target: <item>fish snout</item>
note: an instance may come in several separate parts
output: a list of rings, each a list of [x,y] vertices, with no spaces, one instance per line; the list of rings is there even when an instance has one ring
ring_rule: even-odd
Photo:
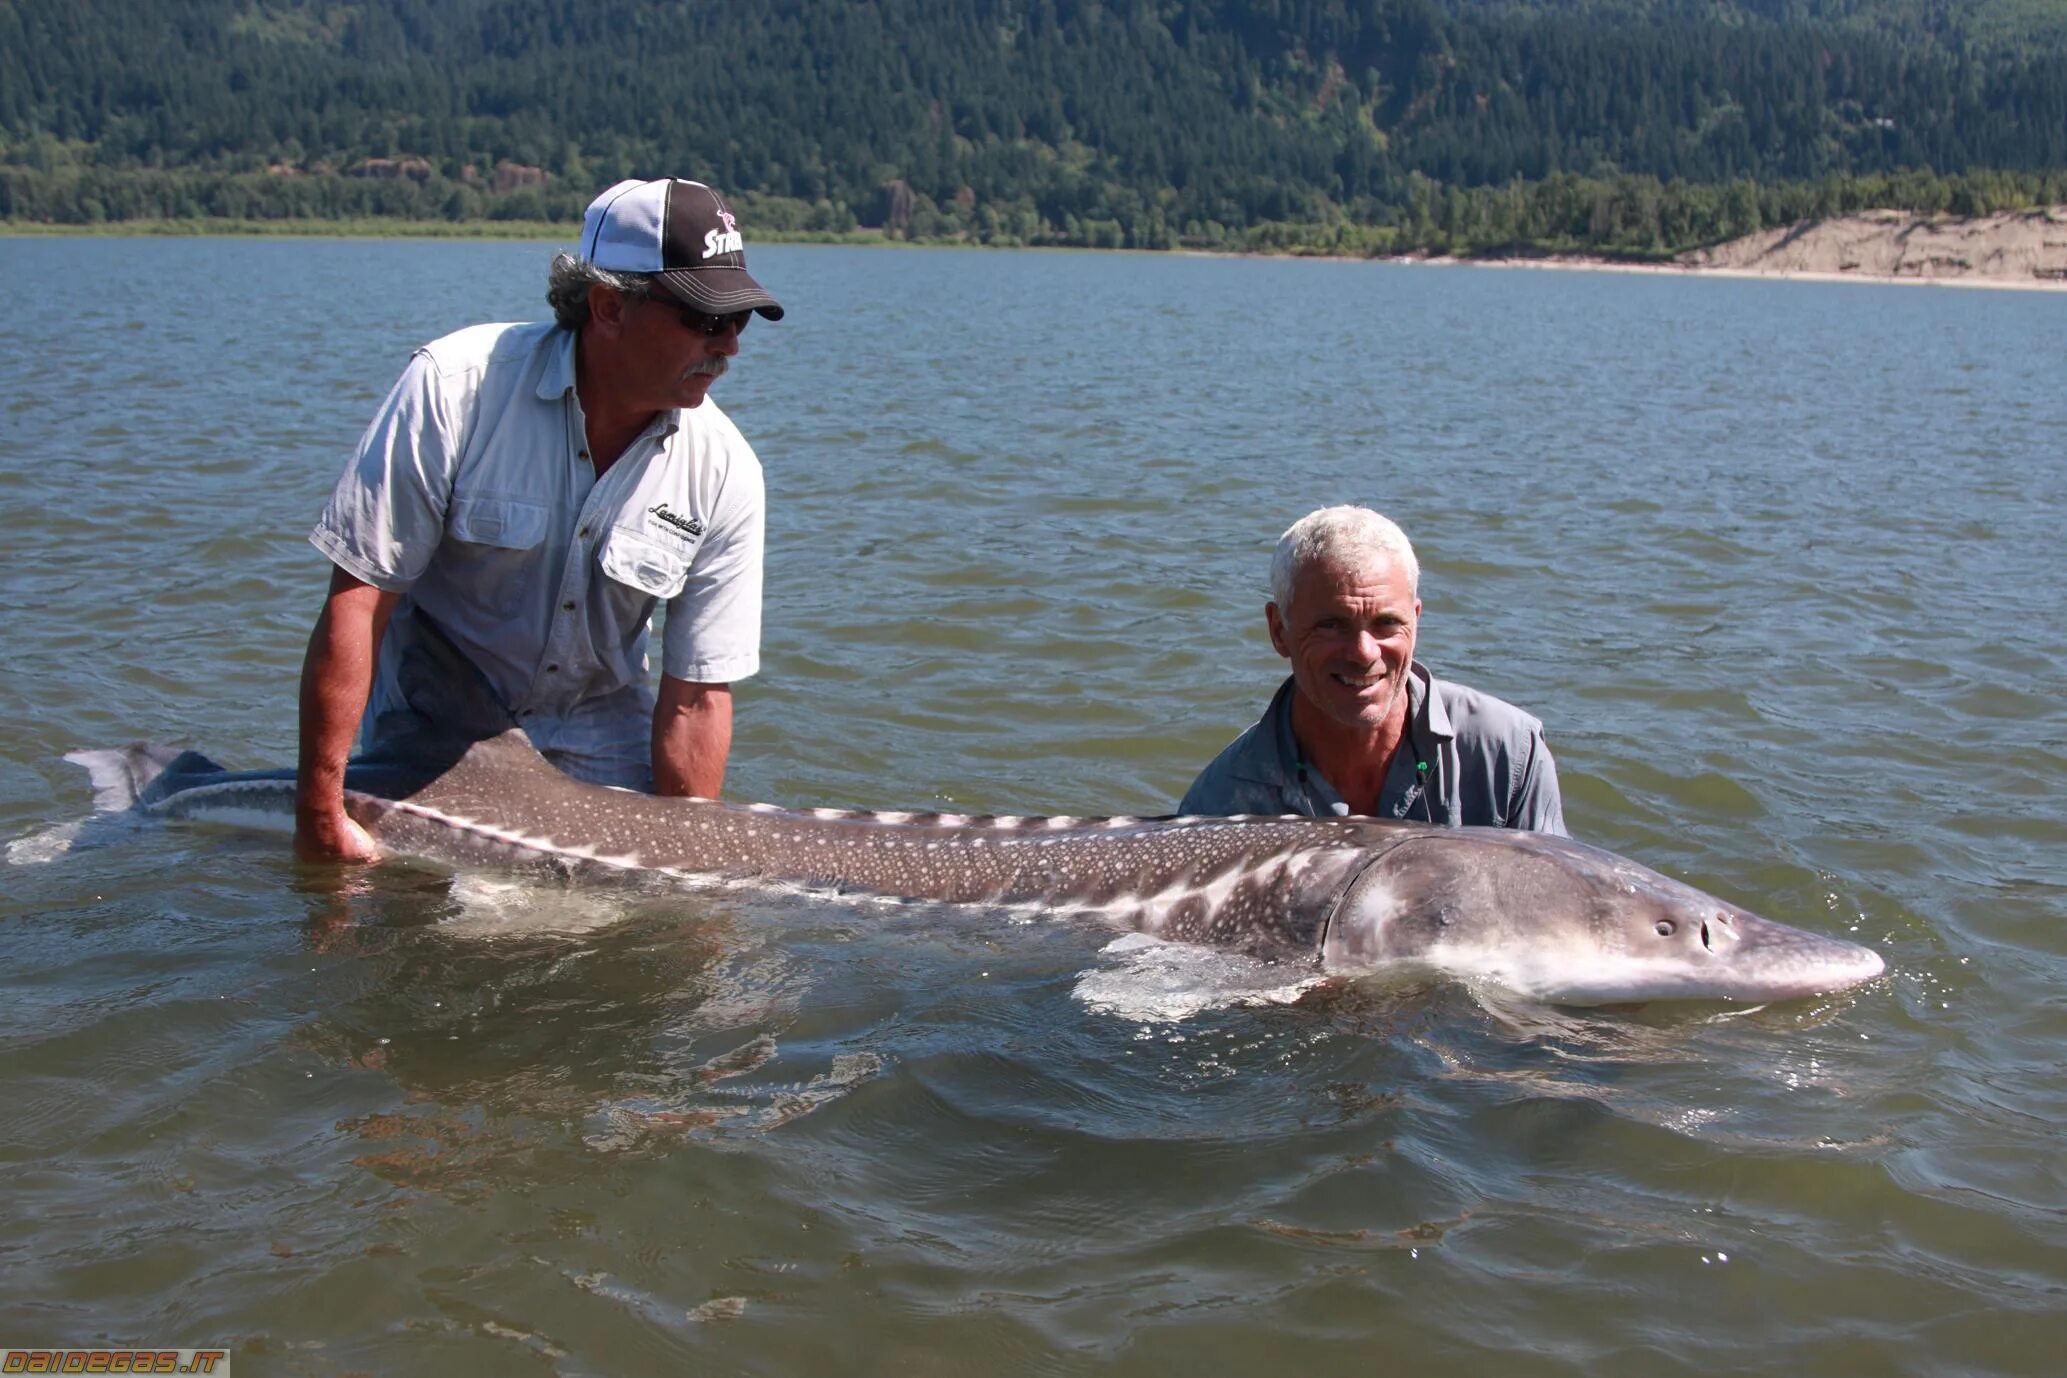
[[[1729,981],[1738,988],[1732,993],[1738,998],[1792,998],[1844,990],[1881,975],[1886,964],[1876,951],[1848,940],[1805,931],[1727,905],[1711,906],[1702,925],[1704,945],[1713,956],[1729,959]]]

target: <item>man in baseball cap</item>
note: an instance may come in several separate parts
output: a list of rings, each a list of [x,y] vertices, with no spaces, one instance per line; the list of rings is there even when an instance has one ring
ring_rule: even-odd
[[[548,275],[552,322],[472,326],[421,347],[378,409],[310,539],[334,567],[304,665],[296,849],[307,860],[370,860],[374,845],[344,810],[341,779],[356,734],[365,747],[413,733],[477,738],[516,724],[555,765],[590,781],[667,794],[719,795],[733,734],[730,684],[758,670],[764,515],[762,468],[751,446],[707,394],[728,368],[754,315],[779,322],[785,309],[745,268],[745,233],[723,196],[699,181],[621,181],[589,204],[577,253],[558,253]],[[658,695],[648,684],[649,617],[667,604]]]

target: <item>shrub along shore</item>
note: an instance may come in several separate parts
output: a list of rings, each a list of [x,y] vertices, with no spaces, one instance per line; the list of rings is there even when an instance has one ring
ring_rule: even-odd
[[[1466,187],[1409,175],[1395,200],[1345,204],[1312,199],[1305,215],[1253,218],[1239,223],[1175,218],[1122,186],[1095,187],[1080,212],[1041,205],[1031,194],[984,200],[972,192],[937,202],[896,181],[865,207],[825,197],[814,201],[741,189],[729,196],[753,238],[870,238],[1024,246],[1304,253],[1362,257],[1399,254],[1578,253],[1656,259],[1795,223],[1882,209],[1973,217],[2067,203],[2067,168],[2048,172],[1971,171],[1950,176],[1918,170],[1827,177],[1813,182],[1685,182],[1631,174],[1600,178],[1571,174]],[[74,167],[45,173],[0,164],[0,225],[97,227],[200,224],[213,234],[249,226],[266,233],[379,234],[406,233],[531,237],[537,224],[576,226],[594,187],[565,181],[485,195],[438,177],[188,172]]]
[[[1724,188],[1724,213],[1709,222],[1755,226],[1744,233],[1702,240],[1672,202],[1704,189],[1566,179],[1563,233],[1543,233],[1543,185],[1444,192],[1426,211],[1390,225],[1272,223],[1148,244],[1079,226],[987,235],[943,225],[887,227],[819,223],[778,198],[739,197],[743,218],[758,242],[928,246],[1086,248],[1485,263],[1519,266],[1617,267],[1787,277],[1880,279],[2067,288],[2067,178],[1992,178],[1977,195],[1970,178],[1942,179],[1920,174],[1876,188],[1926,208],[1845,208],[1844,188]],[[427,219],[402,216],[264,217],[195,216],[64,222],[0,219],[0,235],[352,237],[571,242],[579,228],[575,219]],[[1503,234],[1535,209],[1534,235]],[[2015,208],[1976,214],[1953,211],[2008,202]],[[2022,204],[2042,191],[2057,193],[2053,202]],[[1784,223],[1766,218],[1787,211],[1809,212]]]

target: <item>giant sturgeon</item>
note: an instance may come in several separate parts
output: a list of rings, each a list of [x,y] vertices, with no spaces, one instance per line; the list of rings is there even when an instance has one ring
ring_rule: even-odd
[[[554,768],[515,730],[479,742],[426,745],[352,763],[346,778],[346,808],[384,850],[458,863],[521,862],[659,874],[698,884],[786,884],[813,892],[1089,913],[1118,928],[1349,972],[1406,967],[1489,983],[1546,1003],[1593,1004],[1675,999],[1773,1001],[1841,990],[1879,975],[1883,959],[1867,947],[1772,922],[1602,849],[1550,835],[1363,819],[1234,817],[1082,818],[855,812],[648,796],[581,783]],[[92,774],[98,809],[291,829],[293,772],[227,772],[204,755],[144,745],[68,755]]]

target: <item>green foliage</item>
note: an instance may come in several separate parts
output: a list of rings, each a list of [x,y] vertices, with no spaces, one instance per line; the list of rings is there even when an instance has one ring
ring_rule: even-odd
[[[729,190],[755,233],[991,243],[1352,253],[1580,246],[1651,256],[1773,222],[1789,207],[1881,204],[1964,210],[2031,204],[2067,166],[2067,47],[2062,0],[1794,0],[888,0],[866,5],[807,0],[355,0],[0,0],[0,220],[61,225],[220,218],[257,221],[572,222],[595,189],[622,175],[699,175]]]

